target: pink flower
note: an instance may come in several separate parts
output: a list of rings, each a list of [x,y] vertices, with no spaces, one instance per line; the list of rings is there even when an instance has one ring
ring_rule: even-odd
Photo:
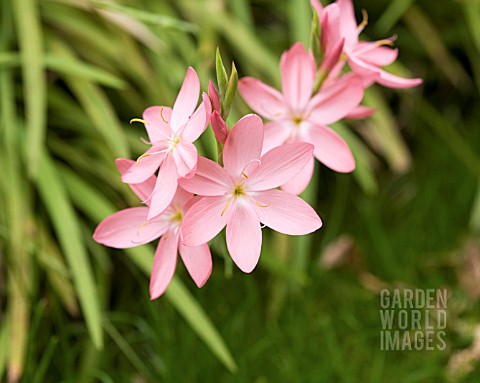
[[[322,47],[326,57],[331,57],[336,54],[339,44],[343,44],[343,53],[346,58],[351,69],[356,73],[365,78],[365,86],[369,86],[373,82],[392,88],[408,88],[421,84],[422,80],[418,78],[412,79],[406,79],[384,71],[380,67],[392,64],[398,56],[398,50],[389,48],[385,45],[392,45],[394,40],[388,39],[371,42],[359,41],[359,35],[367,24],[367,16],[364,12],[364,20],[357,27],[352,0],[338,0],[324,8],[318,0],[311,0],[312,5],[318,13],[322,32]],[[346,61],[341,61],[336,70],[340,71]]]
[[[196,174],[193,178],[180,180],[180,185],[186,190],[204,197],[194,204],[184,217],[182,228],[184,244],[188,246],[196,246],[207,242],[213,238],[226,226],[226,237],[228,250],[238,267],[245,272],[250,272],[255,268],[260,255],[262,239],[260,223],[282,233],[293,235],[303,235],[314,231],[321,227],[321,220],[313,209],[299,197],[280,190],[275,189],[289,180],[307,164],[312,155],[313,146],[307,143],[292,143],[275,148],[261,156],[263,141],[263,128],[261,119],[255,115],[247,115],[236,123],[226,140],[223,154],[224,168],[205,158],[199,156]]]
[[[166,107],[154,106],[146,109],[143,114],[143,120],[138,120],[144,122],[150,140],[151,146],[122,177],[123,183],[136,184],[144,182],[160,168],[156,184],[151,196],[150,209],[148,213],[148,220],[155,218],[167,208],[172,200],[177,188],[178,178],[190,177],[194,174],[197,162],[197,151],[193,143],[204,131],[209,123],[211,111],[211,104],[207,94],[202,94],[203,101],[194,113],[197,104],[200,85],[198,77],[193,68],[189,67],[184,82],[175,102],[173,109]]]
[[[355,167],[355,161],[349,148],[342,138],[326,125],[341,119],[358,106],[363,96],[362,82],[355,76],[350,75],[335,81],[330,82],[321,88],[318,94],[312,96],[316,71],[314,58],[311,52],[307,52],[302,44],[297,43],[282,55],[280,66],[282,77],[282,94],[276,90],[253,78],[247,77],[239,80],[239,91],[247,103],[253,110],[272,122],[265,124],[265,139],[263,153],[281,144],[301,141],[308,142],[314,145],[314,155],[321,162],[333,170],[340,172],[352,172]],[[282,188],[294,194],[299,194],[305,189],[311,179],[314,164],[313,156],[304,169],[299,169],[299,174]]]
[[[149,208],[145,206],[125,209],[118,212],[106,218],[99,224],[94,233],[93,238],[97,242],[110,247],[123,249],[145,244],[161,237],[155,254],[150,282],[150,291],[151,299],[155,299],[164,293],[172,278],[176,267],[178,250],[188,271],[198,287],[202,287],[208,279],[212,270],[212,261],[210,251],[206,242],[195,247],[185,247],[181,241],[181,224],[184,215],[198,198],[178,187],[169,207],[159,216],[152,220],[147,220]],[[150,176],[147,180],[141,183],[130,185],[132,189],[142,201],[151,195],[156,184],[156,176]],[[125,174],[135,161],[117,158],[116,162],[121,174]]]

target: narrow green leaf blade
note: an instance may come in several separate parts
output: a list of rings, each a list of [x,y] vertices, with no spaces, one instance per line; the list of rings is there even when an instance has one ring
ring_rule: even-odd
[[[74,284],[90,335],[95,346],[99,349],[103,347],[102,316],[98,299],[99,295],[95,283],[91,266],[81,236],[80,228],[77,221],[78,219],[71,205],[56,168],[48,154],[44,152],[39,165],[37,183],[41,197],[45,205],[62,248],[73,277]]]

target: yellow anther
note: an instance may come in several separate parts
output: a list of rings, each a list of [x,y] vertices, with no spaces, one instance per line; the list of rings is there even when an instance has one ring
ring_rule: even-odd
[[[138,118],[134,118],[130,120],[130,124],[132,124],[134,122],[138,122],[148,125],[149,123],[148,121]]]
[[[243,172],[242,173],[242,174],[245,178],[246,179],[250,178]]]
[[[168,120],[167,122],[163,116],[163,111],[164,107],[162,106],[160,109],[160,116],[163,121],[168,124]]]
[[[258,202],[255,202],[257,206],[262,207],[260,208],[265,208],[269,206],[268,204],[262,204]]]
[[[366,10],[364,9],[362,9],[362,13],[363,19],[361,23],[358,27],[363,30],[368,24],[368,14]]]
[[[221,214],[221,216],[223,216],[227,209],[229,205],[231,200],[229,200],[231,199],[227,200],[226,205],[222,211]]]
[[[388,39],[386,39],[382,40],[376,41],[376,45],[380,46],[384,46],[386,45],[390,46],[394,46],[394,42],[393,41]]]

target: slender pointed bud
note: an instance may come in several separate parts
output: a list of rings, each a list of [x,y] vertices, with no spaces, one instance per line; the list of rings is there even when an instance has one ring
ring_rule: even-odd
[[[232,61],[232,70],[230,78],[228,84],[226,92],[225,97],[222,101],[223,101],[222,106],[222,112],[221,114],[222,118],[226,120],[229,114],[230,110],[232,104],[237,90],[238,82],[238,74],[234,63]]]
[[[228,135],[228,130],[227,126],[225,122],[217,111],[216,110],[212,113],[211,118],[211,123],[213,131],[218,142],[222,144],[222,145],[225,144],[226,139]]]
[[[218,48],[217,46],[216,55],[216,67],[217,83],[219,88],[219,92],[222,100],[224,99],[226,92],[228,83],[228,79],[227,74]]]
[[[316,9],[312,7],[313,16],[312,18],[310,38],[310,47],[312,51],[317,67],[321,64],[323,57],[323,53],[320,46],[321,32],[319,21],[319,17]]]
[[[220,106],[220,99],[217,91],[212,81],[210,80],[209,79],[208,90],[208,95],[209,97],[214,111],[220,112],[221,111]]]
[[[342,39],[337,42],[327,53],[324,58],[323,62],[321,64],[319,71],[325,70],[328,74],[338,62],[340,59],[343,51],[345,40],[343,37]]]

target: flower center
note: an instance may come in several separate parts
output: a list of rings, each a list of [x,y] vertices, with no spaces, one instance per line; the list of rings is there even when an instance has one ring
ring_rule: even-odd
[[[180,223],[182,221],[183,215],[181,210],[177,210],[171,217],[170,220],[175,223]]]
[[[181,137],[179,136],[174,136],[170,138],[168,142],[169,142],[169,151],[173,151],[177,145],[181,142]]]
[[[293,115],[292,120],[296,125],[300,125],[303,120],[303,118],[299,116],[294,116]]]
[[[242,185],[237,185],[234,189],[232,194],[234,198],[235,197],[239,197],[245,194],[245,193],[244,189]]]

